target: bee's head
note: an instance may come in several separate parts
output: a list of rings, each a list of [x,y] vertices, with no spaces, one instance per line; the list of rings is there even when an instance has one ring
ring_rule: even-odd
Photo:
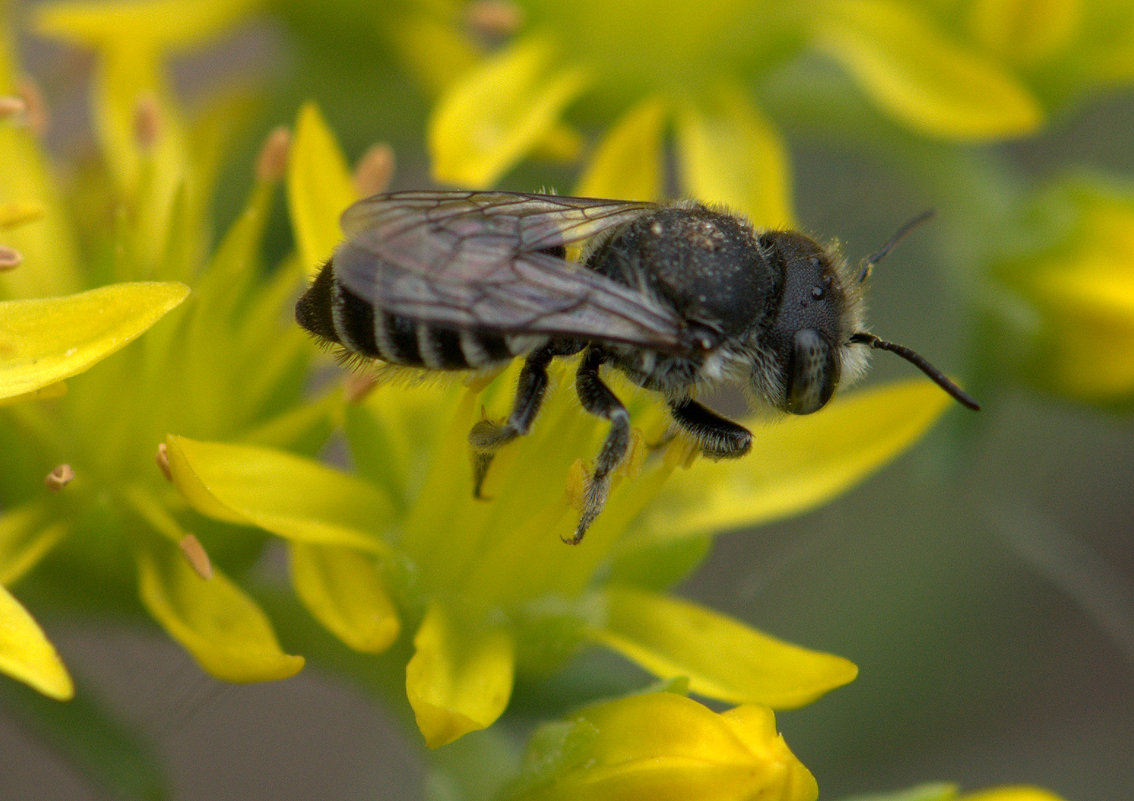
[[[780,300],[766,340],[776,355],[774,361],[779,373],[774,384],[776,397],[770,399],[782,410],[796,414],[809,414],[820,409],[830,400],[844,372],[857,375],[865,365],[860,350],[848,348],[850,335],[862,324],[861,289],[852,281],[848,283],[844,263],[839,256],[805,235],[795,232],[775,231],[762,234],[760,243],[774,270],[782,276]]]
[[[906,347],[889,342],[864,331],[863,299],[865,283],[874,264],[881,260],[909,231],[932,216],[930,211],[907,222],[873,255],[864,260],[860,268],[854,270],[833,250],[828,250],[807,236],[793,232],[767,232],[759,238],[764,254],[783,275],[779,306],[768,337],[780,375],[772,383],[779,395],[771,400],[784,411],[805,415],[819,410],[829,401],[841,379],[852,382],[865,371],[867,350],[861,346],[893,352],[916,366],[958,402],[970,409],[979,409],[978,403],[923,357]]]

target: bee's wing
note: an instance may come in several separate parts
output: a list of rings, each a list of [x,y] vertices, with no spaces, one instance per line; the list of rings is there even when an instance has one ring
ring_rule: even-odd
[[[343,214],[342,223],[347,239],[334,254],[335,276],[353,293],[387,312],[442,326],[472,327],[514,334],[551,334],[634,344],[674,353],[689,349],[679,315],[651,298],[550,252],[634,219],[657,204],[649,203],[499,192],[417,191],[381,195],[358,202]]]

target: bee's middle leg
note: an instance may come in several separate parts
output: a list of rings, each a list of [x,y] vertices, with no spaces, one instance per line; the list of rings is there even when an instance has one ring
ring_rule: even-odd
[[[474,496],[478,498],[482,497],[482,486],[496,451],[509,442],[528,433],[543,401],[548,384],[547,368],[553,358],[578,352],[582,346],[569,342],[553,342],[528,354],[520,373],[513,408],[506,422],[502,424],[486,420],[476,423],[467,437],[473,450]]]
[[[588,478],[584,490],[583,509],[574,536],[564,541],[577,545],[583,538],[588,528],[604,507],[609,491],[612,473],[622,461],[628,449],[630,438],[630,426],[629,415],[626,408],[600,378],[598,370],[607,357],[599,348],[591,347],[585,352],[576,377],[577,393],[585,410],[610,422],[610,430],[595,461],[592,475]]]
[[[673,421],[693,437],[706,457],[714,460],[726,458],[738,458],[748,453],[751,447],[752,435],[749,430],[730,420],[719,415],[696,401],[688,399],[668,401]]]

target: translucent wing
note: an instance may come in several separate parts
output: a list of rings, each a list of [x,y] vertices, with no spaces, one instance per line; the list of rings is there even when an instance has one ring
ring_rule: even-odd
[[[436,325],[477,328],[519,334],[551,334],[635,344],[668,352],[683,352],[691,347],[678,314],[647,296],[556,255],[555,251],[624,223],[657,206],[651,203],[499,192],[412,191],[381,195],[358,202],[343,214],[342,225],[347,237],[334,256],[335,275],[350,291],[385,311]]]

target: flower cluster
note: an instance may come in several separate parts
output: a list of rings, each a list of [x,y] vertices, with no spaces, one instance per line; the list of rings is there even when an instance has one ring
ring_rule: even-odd
[[[7,118],[0,129],[0,151],[5,177],[0,194],[7,229],[4,237],[23,264],[4,275],[0,330],[2,395],[14,403],[4,408],[0,434],[0,579],[9,587],[35,569],[37,587],[65,608],[114,609],[136,591],[146,609],[213,674],[231,680],[262,680],[295,674],[304,661],[281,650],[259,605],[216,566],[206,583],[186,560],[185,551],[210,538],[153,463],[156,446],[171,428],[314,450],[330,430],[324,406],[301,403],[303,374],[311,357],[305,338],[286,324],[285,313],[301,272],[295,264],[267,282],[259,276],[261,239],[286,159],[287,137],[269,138],[244,212],[214,249],[208,245],[207,187],[216,179],[217,129],[204,123],[190,130],[163,75],[171,40],[147,42],[149,12],[121,18],[107,8],[58,6],[44,9],[39,25],[54,35],[96,43],[100,53],[97,79],[100,144],[108,173],[97,177],[112,189],[95,197],[99,214],[69,205],[52,179],[38,130],[26,120]],[[5,591],[6,633],[0,663],[7,672],[59,697],[72,689],[36,627]],[[187,46],[229,20],[192,15],[176,32]],[[238,566],[255,557],[259,545],[227,538],[217,549]],[[0,85],[15,92],[18,82],[7,51],[0,58]],[[163,317],[167,318],[138,343],[122,349]]]
[[[378,652],[390,646],[407,617],[415,625],[414,653],[407,666],[407,694],[427,744],[437,746],[492,723],[506,708],[516,670],[551,670],[585,641],[605,644],[664,678],[685,675],[694,693],[733,702],[795,707],[854,677],[854,668],[843,660],[777,642],[719,615],[656,592],[694,567],[712,532],[755,524],[814,506],[882,463],[919,436],[944,409],[949,400],[925,381],[857,394],[826,415],[786,421],[767,431],[749,460],[715,464],[696,459],[684,439],[651,449],[666,437],[663,409],[644,392],[620,385],[640,433],[607,509],[588,535],[586,548],[564,549],[559,537],[571,526],[585,458],[603,435],[601,423],[579,413],[569,393],[552,391],[535,432],[498,457],[485,488],[488,503],[471,496],[467,433],[481,414],[503,415],[515,378],[513,369],[484,386],[380,385],[345,409],[344,429],[358,477],[279,451],[171,437],[167,443],[173,480],[186,499],[202,513],[259,526],[289,540],[294,588],[313,615],[351,647]],[[304,113],[292,156],[321,175],[342,173],[342,160],[312,109]],[[330,229],[304,214],[331,219],[328,207],[294,205],[297,230]]]

